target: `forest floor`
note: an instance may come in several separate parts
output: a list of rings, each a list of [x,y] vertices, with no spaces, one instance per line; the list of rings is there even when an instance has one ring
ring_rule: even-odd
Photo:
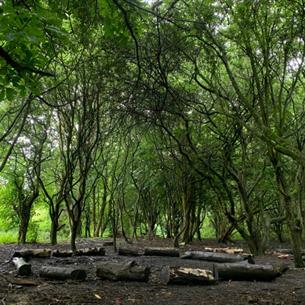
[[[64,258],[37,258],[31,260],[33,275],[25,279],[32,281],[33,286],[26,286],[18,284],[18,280],[25,278],[16,277],[15,267],[9,261],[15,250],[21,249],[18,245],[12,244],[0,245],[0,305],[18,304],[29,305],[37,304],[41,305],[85,304],[146,305],[185,305],[189,304],[204,305],[244,305],[248,304],[265,305],[280,305],[305,304],[305,269],[294,269],[292,258],[283,260],[272,254],[254,258],[257,263],[269,263],[278,264],[287,263],[292,268],[274,281],[269,282],[224,281],[212,286],[165,285],[151,279],[147,283],[131,282],[113,282],[97,279],[95,275],[95,264],[101,261],[111,260],[116,261],[130,260],[132,258],[115,255],[111,246],[106,246],[106,256],[95,257],[87,256]],[[39,277],[38,272],[42,265],[70,266],[75,265],[83,267],[87,270],[88,276],[85,281],[79,282],[71,280],[63,281],[46,280]],[[156,271],[165,265],[173,266],[206,267],[203,262],[175,257],[141,256],[134,258],[137,262],[149,266]],[[207,246],[221,247],[216,242],[204,241],[181,247],[181,254],[188,250],[200,250]],[[133,243],[133,247],[157,246],[162,247],[171,246],[170,241],[165,240],[143,241]],[[103,246],[103,240],[90,240],[86,239],[78,242],[78,248],[96,247]],[[53,248],[45,244],[28,244],[21,248]],[[69,249],[69,244],[60,244],[52,249]],[[118,241],[122,244],[126,245],[122,241]]]

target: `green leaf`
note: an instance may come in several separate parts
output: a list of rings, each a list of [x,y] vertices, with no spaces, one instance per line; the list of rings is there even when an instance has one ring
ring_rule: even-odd
[[[10,101],[12,101],[14,98],[16,94],[16,91],[12,88],[6,88],[5,90],[6,94],[6,98]]]

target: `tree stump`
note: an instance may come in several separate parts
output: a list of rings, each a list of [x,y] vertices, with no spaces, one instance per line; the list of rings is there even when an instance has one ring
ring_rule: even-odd
[[[97,266],[96,273],[97,277],[113,281],[119,281],[117,280],[128,281],[147,281],[149,273],[149,268],[144,266],[140,266],[134,261],[128,261],[126,262],[100,262]]]
[[[87,276],[86,271],[82,269],[66,267],[43,266],[40,270],[39,275],[44,278],[59,280],[65,280],[69,279],[76,280],[85,280]]]
[[[201,269],[197,268],[177,267],[171,267],[167,266],[162,268],[160,275],[161,281],[166,284],[178,284],[187,285],[191,284],[208,285],[215,284],[217,281],[217,274],[213,274],[213,271],[209,270]]]
[[[12,261],[15,266],[16,266],[17,272],[18,275],[27,276],[31,274],[31,264],[27,263],[24,259],[23,257],[14,257]]]
[[[145,248],[144,251],[144,255],[147,256],[162,256],[179,257],[180,255],[178,249],[174,248]]]

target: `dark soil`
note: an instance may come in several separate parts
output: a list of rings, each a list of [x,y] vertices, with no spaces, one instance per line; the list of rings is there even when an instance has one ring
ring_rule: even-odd
[[[255,258],[257,263],[266,263],[279,264],[284,262],[290,265],[291,269],[273,282],[262,282],[224,281],[212,286],[198,286],[165,285],[158,282],[158,272],[163,265],[211,268],[207,263],[175,257],[150,257],[140,256],[133,259],[152,268],[152,274],[148,283],[128,282],[113,282],[97,279],[95,275],[95,266],[99,261],[112,260],[117,261],[130,260],[130,257],[122,257],[115,254],[111,246],[106,246],[106,257],[92,257],[88,256],[64,258],[36,259],[31,260],[33,275],[25,278],[16,276],[15,267],[9,261],[14,251],[22,248],[14,244],[7,245],[0,245],[0,305],[11,304],[104,304],[126,305],[124,304],[179,305],[193,304],[200,305],[244,305],[248,304],[271,305],[305,304],[305,270],[294,269],[291,257],[284,260],[279,258],[275,255],[268,255]],[[88,277],[84,282],[71,281],[52,281],[39,278],[38,274],[39,268],[43,265],[54,265],[58,266],[75,265],[85,268],[88,272]],[[147,246],[172,246],[168,240],[158,240],[156,241],[141,241],[132,245],[141,248]],[[199,250],[206,246],[218,246],[220,245],[209,241],[186,246],[181,248],[181,253],[188,249]],[[83,240],[78,243],[78,248],[94,247],[103,246],[103,240]],[[52,248],[48,245],[39,244],[23,246],[23,248]],[[31,281],[35,286],[26,286],[19,283],[21,279]],[[60,249],[69,249],[68,244],[61,244],[53,248]]]

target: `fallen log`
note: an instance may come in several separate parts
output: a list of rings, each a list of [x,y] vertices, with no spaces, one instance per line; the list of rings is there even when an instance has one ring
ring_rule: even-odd
[[[144,251],[144,255],[147,256],[162,256],[179,257],[180,255],[178,249],[174,248],[159,248],[155,247],[157,248],[145,248]]]
[[[52,257],[71,257],[73,256],[73,252],[70,250],[59,250],[57,249],[52,252]]]
[[[252,280],[261,281],[271,281],[283,274],[289,268],[285,265],[275,266],[269,264],[265,265],[255,265],[242,262],[240,263],[233,263],[215,264],[214,267],[220,279],[225,280],[233,280],[254,281]]]
[[[104,256],[105,254],[105,249],[101,247],[96,247],[94,248],[90,248],[80,249],[76,251],[76,256]]]
[[[245,259],[249,259],[249,257],[244,257],[240,255],[237,255],[225,253],[204,252],[202,251],[188,251],[180,258],[184,259],[191,259],[209,261],[213,262],[226,263],[231,263],[244,261]]]
[[[143,255],[140,251],[139,249],[135,248],[123,248],[119,247],[118,250],[118,255],[125,256],[139,256]]]
[[[14,252],[13,257],[17,257],[32,258],[32,257],[39,258],[50,258],[52,252],[51,249],[21,249],[23,250],[16,251]]]
[[[148,280],[149,272],[150,271],[148,267],[138,265],[135,261],[128,261],[126,262],[100,262],[97,266],[96,273],[97,277],[113,281],[119,281],[117,280],[128,281],[140,281],[144,282]]]
[[[165,284],[181,284],[186,285],[193,284],[208,285],[215,284],[217,280],[217,274],[213,274],[213,271],[209,270],[195,268],[175,267],[171,267],[167,266],[163,267],[160,273],[161,282]]]
[[[12,261],[15,266],[16,266],[17,272],[18,275],[27,276],[31,274],[31,264],[27,263],[24,259],[23,257],[14,257]]]
[[[66,267],[43,266],[40,270],[39,275],[44,278],[59,280],[65,280],[69,279],[76,280],[85,280],[87,276],[86,271],[82,269]]]
[[[52,252],[52,256],[55,257],[70,257],[74,255],[77,256],[104,256],[105,254],[105,249],[101,247],[94,247],[96,248],[92,248],[78,249],[75,254],[70,250],[55,250]]]
[[[275,249],[272,253],[277,255],[280,254],[288,254],[293,255],[293,250],[291,249]],[[305,249],[302,249],[301,252],[302,255],[305,255]]]
[[[244,252],[244,250],[240,248],[233,248],[229,247],[223,248],[219,248],[205,247],[204,250],[206,252],[212,252],[221,253],[236,254],[240,254]]]
[[[114,244],[114,242],[112,241],[104,241],[103,244],[103,246],[113,246]]]

